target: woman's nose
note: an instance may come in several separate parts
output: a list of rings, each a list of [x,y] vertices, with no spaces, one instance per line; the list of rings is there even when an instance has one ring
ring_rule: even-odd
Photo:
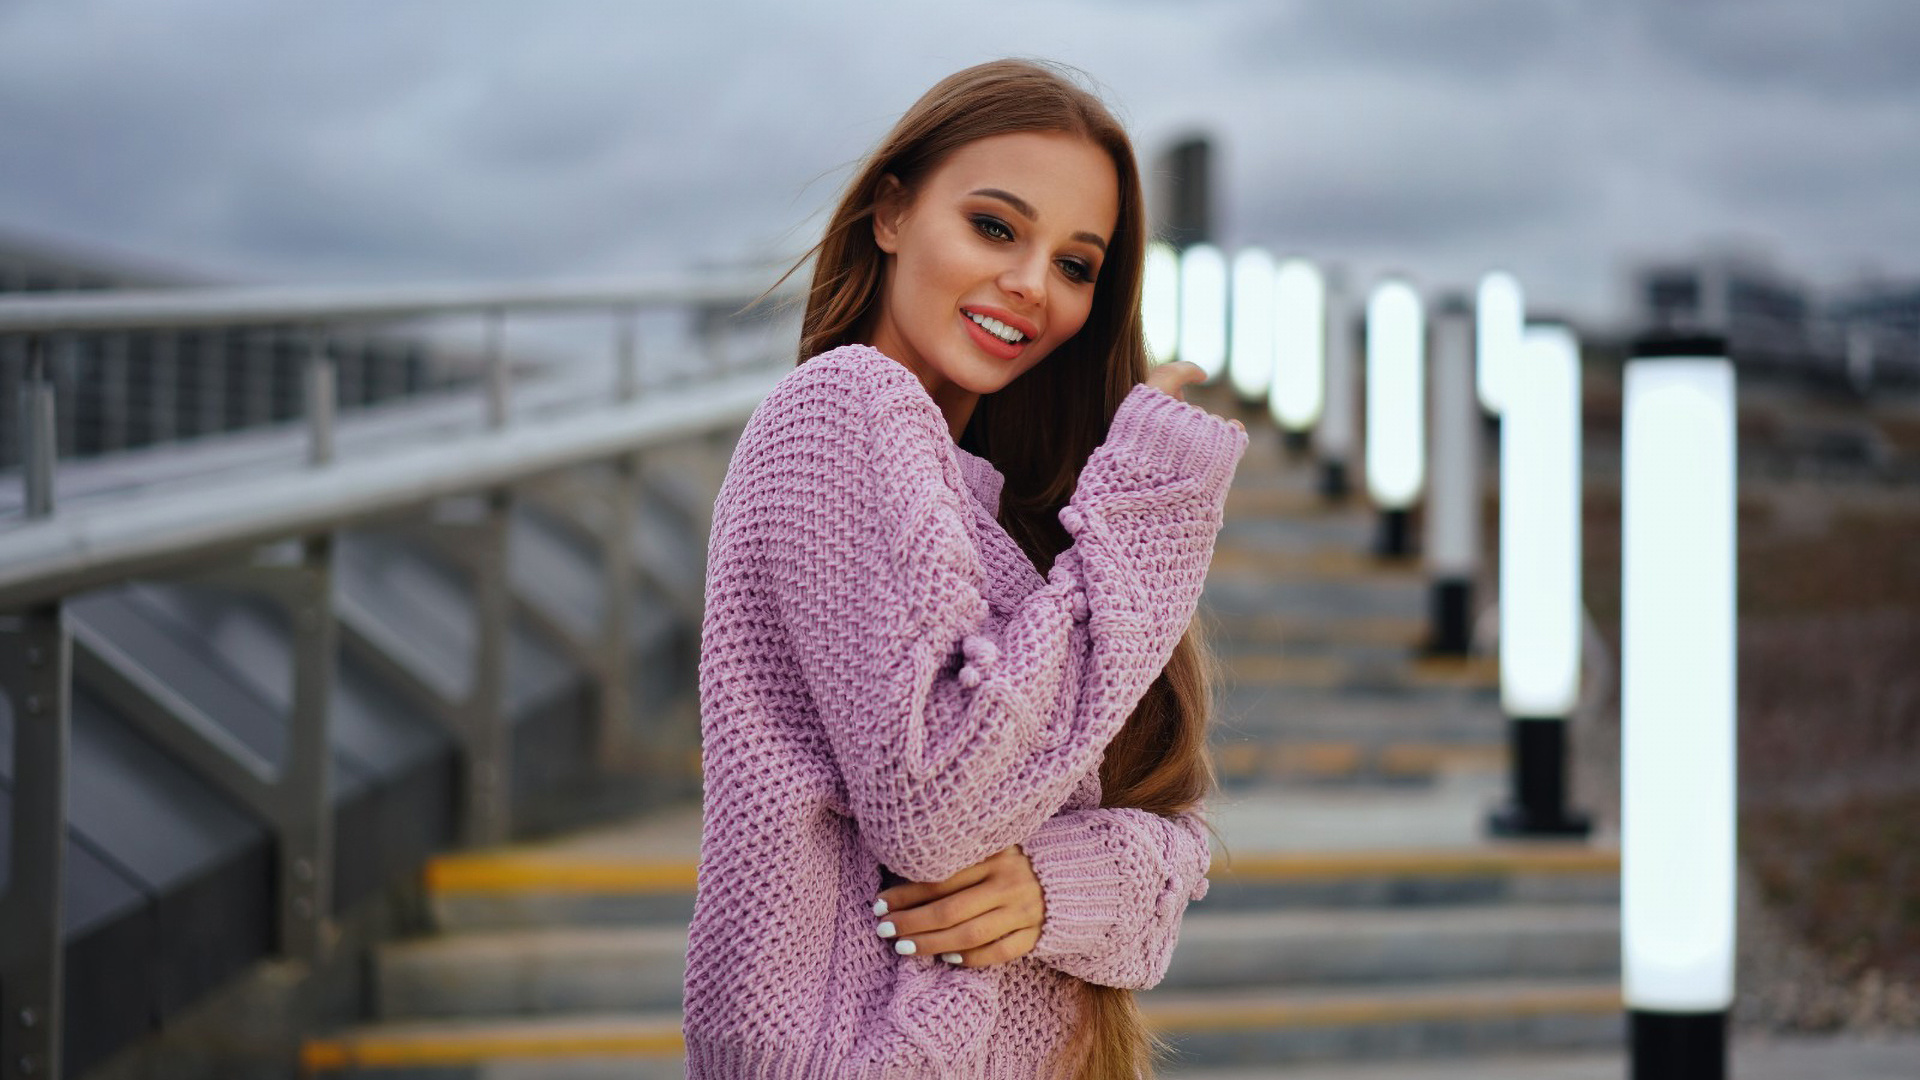
[[[1037,305],[1045,300],[1045,261],[1033,258],[1023,258],[1012,264],[1002,276],[1002,286],[1010,295]]]

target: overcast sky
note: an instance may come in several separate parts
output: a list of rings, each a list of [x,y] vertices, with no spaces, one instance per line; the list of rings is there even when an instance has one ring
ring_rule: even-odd
[[[0,0],[0,229],[248,281],[346,282],[592,276],[766,260],[804,248],[851,166],[928,85],[956,68],[1001,55],[1063,59],[1091,73],[1133,132],[1144,161],[1189,129],[1215,136],[1220,239],[1340,261],[1359,280],[1397,268],[1431,289],[1467,285],[1493,265],[1515,270],[1535,307],[1609,320],[1623,309],[1627,268],[1639,260],[1738,244],[1816,286],[1872,275],[1920,278],[1920,2],[1906,0],[1035,0],[1017,5],[925,5],[865,0],[503,3],[480,0]]]

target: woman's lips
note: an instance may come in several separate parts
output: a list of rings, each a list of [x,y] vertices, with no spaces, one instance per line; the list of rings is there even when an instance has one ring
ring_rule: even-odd
[[[959,316],[967,331],[981,348],[994,356],[1004,360],[1015,359],[1031,341],[1031,337],[1019,343],[1009,343],[990,333],[963,311]]]

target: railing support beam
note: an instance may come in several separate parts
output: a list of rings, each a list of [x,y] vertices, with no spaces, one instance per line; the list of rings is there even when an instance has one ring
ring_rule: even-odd
[[[64,935],[61,905],[64,884],[70,716],[71,656],[61,605],[55,603],[0,617],[0,688],[6,691],[14,712],[10,863],[0,907],[0,970],[6,992],[0,1003],[0,1080],[40,1080],[60,1076],[64,969]]]

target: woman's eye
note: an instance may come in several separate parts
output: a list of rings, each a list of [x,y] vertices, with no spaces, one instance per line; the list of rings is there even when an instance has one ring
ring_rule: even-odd
[[[976,229],[984,235],[997,240],[1013,240],[1012,230],[1003,222],[998,219],[987,216],[980,216],[972,219]]]
[[[1062,259],[1059,264],[1066,275],[1072,280],[1085,283],[1093,281],[1094,275],[1091,265],[1076,259]]]

